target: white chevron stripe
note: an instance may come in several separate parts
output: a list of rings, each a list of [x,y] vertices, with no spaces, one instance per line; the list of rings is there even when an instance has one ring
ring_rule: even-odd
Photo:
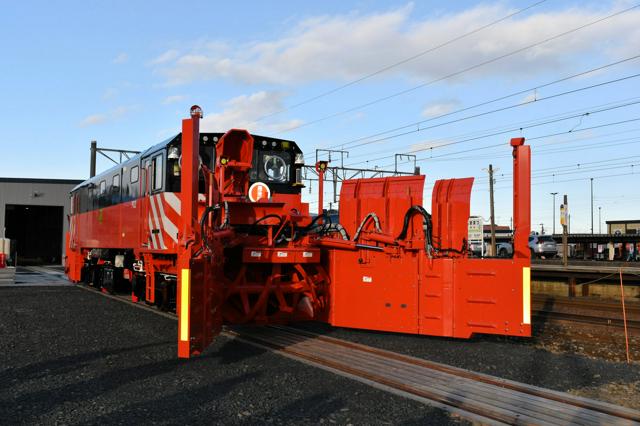
[[[155,239],[155,235],[151,232],[153,228],[153,226],[151,218],[151,213],[149,213],[148,218],[149,230],[150,234],[151,246],[152,249],[156,249],[157,248],[157,244]]]
[[[164,194],[164,198],[165,200],[174,211],[179,215],[181,214],[181,201],[180,199],[175,193],[171,192],[165,192]]]
[[[160,218],[165,231],[171,238],[177,244],[177,237],[178,229],[169,219],[165,214],[164,210],[162,196],[161,198],[159,194],[156,200],[158,204],[159,214],[160,212]]]
[[[158,213],[155,204],[156,195],[152,195],[149,200],[151,205],[153,216],[154,223],[156,224],[155,229],[158,229],[159,231],[157,234],[159,241],[159,248],[162,249],[166,249],[166,247],[164,243],[162,228],[161,224],[158,218]]]

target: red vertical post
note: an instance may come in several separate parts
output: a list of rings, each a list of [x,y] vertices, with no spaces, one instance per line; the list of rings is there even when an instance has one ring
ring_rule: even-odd
[[[513,259],[516,260],[516,265],[522,265],[522,287],[521,291],[522,315],[521,327],[531,327],[531,303],[530,298],[531,294],[530,253],[528,242],[531,225],[530,201],[531,197],[530,190],[530,147],[524,145],[525,138],[512,138],[510,144],[513,148],[513,183],[514,249]]]
[[[531,222],[530,203],[531,205],[530,182],[531,154],[529,146],[524,145],[525,138],[514,138],[509,142],[513,148],[513,185],[514,243],[514,258],[523,258],[530,259],[530,251],[528,245],[528,239],[530,232]]]
[[[198,172],[199,164],[199,121],[202,116],[202,112],[199,106],[193,106],[190,111],[191,117],[182,121],[182,131],[181,197],[181,217],[182,223],[177,262],[177,279],[178,283],[177,290],[176,311],[178,315],[178,357],[183,358],[189,358],[191,354],[190,315],[191,289],[191,263],[194,245],[199,241],[197,222]]]
[[[323,214],[323,204],[324,182],[324,176],[328,163],[325,161],[317,161],[315,168],[318,173],[319,180],[318,191],[319,191],[318,198],[318,214],[319,216]],[[323,223],[323,219],[319,219],[317,223],[319,224]]]

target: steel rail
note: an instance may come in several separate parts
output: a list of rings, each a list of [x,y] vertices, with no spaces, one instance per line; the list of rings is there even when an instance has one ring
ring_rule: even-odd
[[[588,425],[611,424],[636,424],[640,422],[640,412],[627,408],[475,372],[360,344],[285,326],[224,328],[222,335],[235,339],[341,375],[355,379],[373,386],[433,405],[483,423],[524,425],[580,423]],[[176,320],[176,316],[139,303],[135,303],[124,296],[107,294],[79,285],[82,289]]]
[[[592,325],[611,326],[618,328],[624,328],[624,323],[620,302],[610,301],[597,301],[590,299],[582,300],[579,298],[572,299],[562,298],[557,298],[535,294],[532,298],[532,315],[540,320],[546,320],[579,323]],[[640,334],[640,306],[632,304],[626,307],[627,325],[634,335]]]

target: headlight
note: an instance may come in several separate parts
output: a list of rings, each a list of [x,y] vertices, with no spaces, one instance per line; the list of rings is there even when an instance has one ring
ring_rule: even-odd
[[[286,161],[280,156],[276,155],[265,155],[263,163],[264,172],[269,179],[274,181],[283,182],[287,180],[287,171],[288,169]]]
[[[179,147],[175,146],[171,146],[169,149],[167,158],[172,160],[176,160],[180,158],[180,151]]]
[[[295,161],[294,161],[296,165],[304,165],[304,158],[303,153],[299,153],[295,154]]]

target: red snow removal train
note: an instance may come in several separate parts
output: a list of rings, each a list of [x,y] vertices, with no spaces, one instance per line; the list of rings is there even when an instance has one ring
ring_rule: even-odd
[[[66,273],[72,282],[89,284],[106,292],[130,292],[132,300],[176,312],[178,319],[178,357],[189,357],[201,353],[226,324],[280,324],[308,320],[322,321],[335,326],[462,338],[468,338],[475,333],[530,336],[530,257],[527,241],[530,230],[530,149],[521,137],[509,141],[513,155],[513,177],[514,253],[512,258],[468,258],[467,238],[472,178],[438,180],[434,186],[430,213],[422,206],[424,175],[344,180],[340,194],[339,220],[334,224],[329,215],[310,216],[309,205],[301,200],[303,156],[295,142],[249,134],[246,130],[233,129],[223,133],[199,133],[200,107],[193,106],[190,118],[183,120],[181,133],[78,185],[71,193],[70,229],[67,238]],[[315,167],[322,181],[327,164],[320,161]]]

